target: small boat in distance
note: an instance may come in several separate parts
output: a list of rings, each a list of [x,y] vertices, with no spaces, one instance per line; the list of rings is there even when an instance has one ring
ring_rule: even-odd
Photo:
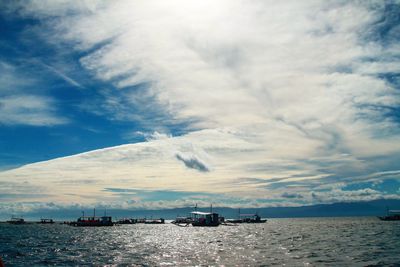
[[[399,220],[400,222],[400,210],[387,210],[387,215],[385,216],[378,216],[379,219],[385,221],[397,221]]]
[[[115,223],[118,224],[135,224],[137,223],[135,219],[124,218],[119,220]]]
[[[40,219],[42,220],[36,223],[41,224],[53,224],[56,223],[52,220],[54,219]]]
[[[264,223],[268,220],[267,219],[263,219],[257,214],[259,213],[251,214],[241,214],[239,208],[239,212],[238,219],[231,219],[227,220],[227,222],[232,223]]]
[[[26,223],[24,219],[22,218],[18,218],[13,216],[9,221],[6,222],[8,223],[17,225],[24,224]]]
[[[84,211],[82,216],[76,220],[78,221],[69,223],[70,225],[80,227],[88,227],[107,226],[112,226],[115,224],[112,222],[112,218],[113,217],[104,215],[105,216],[97,217],[95,215],[95,208],[94,211],[93,216],[84,216]]]
[[[187,226],[191,224],[192,222],[192,218],[190,217],[185,217],[187,216],[181,217],[183,216],[177,216],[175,220],[170,223],[180,226]]]

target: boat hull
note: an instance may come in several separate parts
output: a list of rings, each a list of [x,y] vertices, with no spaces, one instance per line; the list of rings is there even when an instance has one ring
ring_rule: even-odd
[[[400,221],[400,215],[395,215],[397,216],[387,216],[377,217],[381,220],[386,221]]]
[[[197,227],[216,227],[220,225],[220,223],[204,223],[196,222],[192,222],[192,226]]]
[[[108,226],[112,226],[115,224],[113,223],[79,223],[75,222],[71,224],[72,226],[81,227],[99,227]]]

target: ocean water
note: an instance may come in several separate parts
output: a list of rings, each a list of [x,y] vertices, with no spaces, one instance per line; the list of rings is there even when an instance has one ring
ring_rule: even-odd
[[[171,224],[159,225],[145,225],[141,224],[94,228],[82,228],[65,225],[18,225],[0,224],[0,254],[6,266],[180,266],[352,266],[400,266],[400,222],[385,222],[372,218],[322,218],[300,219],[270,219],[266,224],[244,224],[237,226],[221,226],[213,228],[179,227]]]

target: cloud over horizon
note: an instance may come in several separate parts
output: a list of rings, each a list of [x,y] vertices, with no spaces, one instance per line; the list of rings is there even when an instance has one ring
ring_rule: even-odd
[[[106,85],[105,89],[96,89],[101,97],[89,105],[78,105],[83,110],[100,116],[108,112],[110,120],[147,123],[151,129],[136,131],[148,141],[120,147],[111,148],[26,166],[22,168],[0,173],[0,182],[17,176],[19,180],[40,184],[53,183],[60,179],[77,180],[99,179],[77,192],[94,198],[104,187],[135,188],[146,190],[171,190],[214,193],[251,199],[303,204],[337,201],[368,200],[386,196],[397,197],[396,193],[369,188],[361,188],[348,192],[342,189],[349,184],[383,180],[398,181],[400,165],[399,88],[400,26],[394,15],[399,9],[398,4],[352,1],[231,1],[177,1],[82,1],[74,3],[46,1],[17,2],[8,6],[8,12],[40,21],[40,29],[46,30],[52,38],[46,41],[54,45],[68,44],[80,65],[92,78]],[[169,126],[180,124],[180,136],[169,135]],[[67,192],[76,188],[72,186],[62,191],[59,201],[68,201]],[[57,73],[73,86],[80,87],[80,82]],[[120,201],[110,192],[106,192],[109,201]],[[0,110],[15,102],[6,100]],[[389,172],[388,177],[379,174]]]

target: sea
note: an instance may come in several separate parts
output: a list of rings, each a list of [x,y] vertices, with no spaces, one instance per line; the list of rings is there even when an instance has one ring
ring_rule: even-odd
[[[382,221],[373,217],[356,217],[352,218],[329,218],[271,219],[262,224],[243,224],[236,226],[223,226],[206,228],[190,227],[181,227],[168,223],[161,225],[152,225],[138,224],[107,227],[75,227],[60,224],[46,225],[33,224],[21,225],[0,224],[0,255],[6,267],[13,266],[400,266],[400,221]]]

